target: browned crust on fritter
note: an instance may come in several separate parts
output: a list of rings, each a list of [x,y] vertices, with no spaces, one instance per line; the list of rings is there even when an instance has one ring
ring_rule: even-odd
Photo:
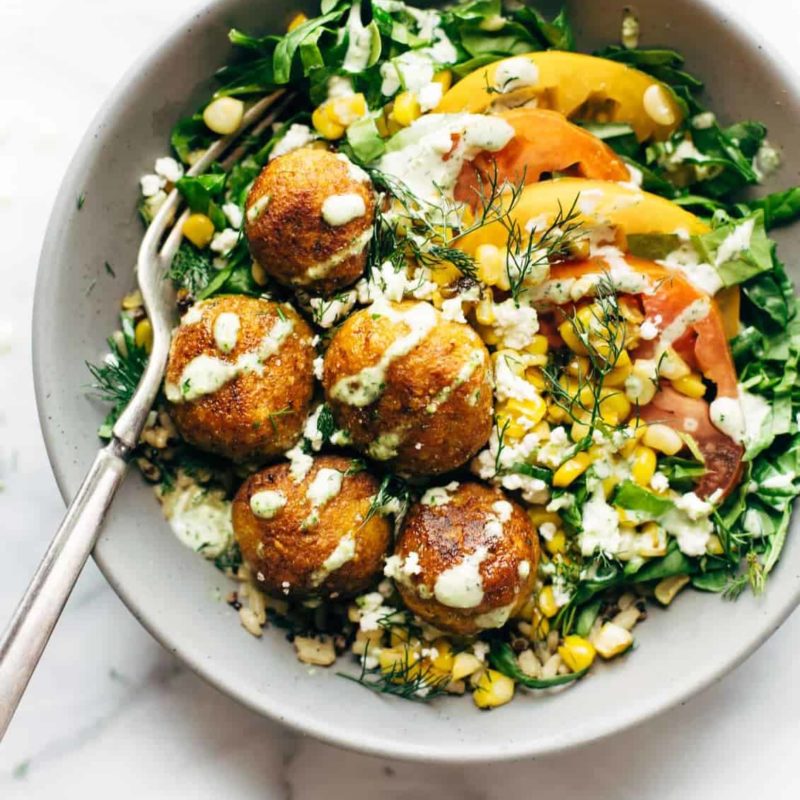
[[[261,462],[276,457],[294,445],[299,439],[308,413],[313,391],[313,362],[315,351],[311,344],[313,334],[309,326],[290,305],[280,304],[281,313],[295,324],[278,352],[265,361],[263,374],[241,374],[215,392],[188,402],[170,404],[170,414],[184,439],[199,448],[238,461]],[[174,333],[166,372],[166,382],[178,384],[183,370],[192,359],[204,353],[233,363],[242,354],[255,350],[279,318],[278,304],[267,300],[237,295],[223,295],[202,302],[202,318],[199,322],[181,325]],[[236,347],[227,355],[216,347],[213,332],[215,319],[223,312],[236,313],[241,321]]]
[[[313,508],[305,492],[320,468],[328,468],[346,472],[352,465],[352,459],[336,456],[318,456],[304,481],[296,483],[290,473],[289,465],[284,463],[271,466],[251,476],[240,488],[233,502],[233,527],[243,556],[264,589],[271,595],[296,597],[317,596],[352,596],[368,588],[381,575],[391,538],[391,526],[384,516],[376,513],[365,522],[373,498],[380,488],[374,476],[364,471],[345,476],[340,492],[319,509],[317,523],[304,529],[303,524]],[[356,552],[354,558],[335,570],[318,586],[313,586],[312,575],[334,551],[343,536],[352,531],[356,541]],[[287,504],[271,519],[262,519],[251,513],[250,502],[252,495],[263,490],[280,491],[287,497]]]
[[[386,389],[375,403],[363,408],[348,405],[331,397],[330,391],[340,378],[355,374],[365,367],[374,365],[397,337],[408,334],[408,327],[385,316],[374,318],[371,309],[365,309],[351,316],[336,332],[326,353],[324,364],[323,385],[338,425],[350,433],[355,446],[364,452],[380,435],[399,430],[405,434],[394,459],[388,462],[394,470],[411,475],[435,475],[445,473],[466,463],[487,441],[492,427],[492,392],[488,351],[477,333],[467,325],[442,319],[417,347],[391,364],[387,372]],[[485,362],[431,414],[426,409],[439,392],[452,384],[474,350],[482,350]],[[415,303],[392,304],[397,309],[408,309]]]
[[[348,165],[328,151],[310,148],[301,148],[274,159],[262,171],[255,181],[246,201],[246,210],[250,210],[257,201],[267,195],[270,199],[265,210],[252,221],[245,216],[245,231],[252,255],[270,276],[282,284],[294,287],[301,286],[319,294],[329,294],[356,281],[363,273],[366,263],[368,246],[337,264],[327,276],[313,281],[307,274],[308,269],[326,261],[351,246],[373,223],[375,203],[371,184],[353,179],[348,172]],[[330,226],[322,219],[322,204],[329,195],[357,193],[364,199],[367,214],[341,226]]]
[[[538,541],[528,517],[522,508],[498,489],[473,482],[460,485],[446,504],[437,506],[418,503],[412,506],[405,518],[393,552],[405,559],[412,551],[417,553],[422,572],[396,584],[406,605],[423,620],[445,631],[468,636],[480,631],[474,620],[479,615],[514,604],[516,612],[525,604],[533,588],[539,556]],[[456,566],[482,546],[488,547],[488,557],[479,565],[484,591],[483,602],[474,609],[456,609],[443,605],[432,596],[436,580],[442,572]],[[496,515],[491,506],[499,500],[506,500],[513,508],[510,520],[504,523],[502,538],[487,537],[485,526],[490,515]],[[527,578],[521,578],[518,571],[521,561],[529,561],[530,570]],[[431,594],[429,599],[420,598],[419,587],[424,584]]]

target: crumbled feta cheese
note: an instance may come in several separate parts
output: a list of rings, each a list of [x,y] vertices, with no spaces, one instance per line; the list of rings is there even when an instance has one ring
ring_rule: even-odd
[[[530,344],[539,329],[537,312],[533,307],[523,302],[519,302],[509,298],[501,303],[492,305],[492,309],[495,319],[492,325],[493,329],[499,340],[497,347],[518,350],[522,350]]]
[[[227,255],[236,245],[239,239],[239,231],[232,228],[227,228],[222,231],[215,234],[210,245],[211,250],[222,255]]]
[[[649,319],[645,319],[640,326],[639,334],[641,339],[648,341],[656,338],[659,333],[658,325],[653,321]]]
[[[544,522],[539,526],[538,531],[541,537],[546,541],[551,541],[553,537],[557,531],[557,526],[552,522]]]
[[[666,492],[669,488],[669,481],[666,475],[657,471],[650,480],[650,487],[657,492]]]
[[[314,375],[317,380],[322,381],[324,372],[324,356],[317,356],[313,362],[313,369]]]
[[[580,536],[581,553],[585,556],[590,556],[596,552],[606,553],[612,556],[620,551],[622,542],[619,527],[619,518],[615,509],[605,501],[601,491],[597,491],[584,505],[582,513],[582,530]]]
[[[163,178],[170,183],[175,184],[183,177],[184,173],[183,166],[174,158],[168,156],[156,159],[154,170],[157,175]]]
[[[222,206],[222,210],[228,221],[231,227],[237,231],[241,229],[243,221],[243,210],[235,203],[226,203]]]
[[[271,161],[278,157],[303,147],[314,141],[318,138],[317,134],[309,127],[301,124],[293,123],[282,137],[273,148],[269,155],[269,160]],[[352,87],[347,79],[336,76],[330,81],[338,80],[347,83],[352,95]],[[330,82],[329,83],[329,98],[330,96]]]
[[[357,296],[356,291],[352,290],[329,299],[318,297],[311,298],[309,302],[312,310],[312,315],[315,323],[323,328],[329,328],[334,326],[342,319],[348,315],[356,303]]]
[[[443,318],[449,321],[461,323],[467,322],[463,312],[462,301],[460,295],[443,301],[441,310]]]
[[[154,197],[166,184],[166,180],[161,176],[153,174],[149,174],[141,177],[140,180],[141,194],[145,197]]]

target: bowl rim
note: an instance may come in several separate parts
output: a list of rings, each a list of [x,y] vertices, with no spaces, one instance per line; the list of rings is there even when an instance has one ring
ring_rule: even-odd
[[[596,722],[576,727],[570,734],[555,738],[543,745],[502,742],[471,747],[462,743],[458,752],[433,750],[429,746],[395,738],[389,746],[386,738],[373,737],[369,730],[362,730],[357,738],[342,732],[335,723],[302,711],[280,697],[270,696],[267,704],[257,694],[237,685],[232,675],[219,673],[207,667],[204,661],[181,651],[167,630],[160,628],[157,619],[147,617],[115,573],[114,566],[101,553],[93,552],[93,557],[104,577],[132,614],[158,642],[210,685],[252,710],[302,734],[310,735],[326,743],[368,755],[427,763],[454,764],[506,762],[560,753],[592,743],[637,726],[693,697],[720,680],[744,661],[776,631],[800,603],[800,582],[782,604],[764,616],[759,634],[739,643],[733,657],[706,670],[700,679],[674,689],[666,688],[660,693],[629,708],[611,705],[607,716]],[[50,255],[57,250],[63,223],[73,209],[74,199],[81,191],[80,176],[82,163],[93,151],[94,132],[106,118],[114,117],[125,103],[130,87],[149,62],[185,34],[185,30],[216,8],[218,0],[209,0],[196,9],[177,18],[166,33],[155,38],[123,74],[92,118],[64,174],[52,205],[38,263],[32,317],[32,359],[36,407],[46,451],[60,494],[67,505],[72,498],[55,431],[55,422],[48,419],[41,356],[48,334],[43,296],[45,282],[54,262]],[[758,48],[760,58],[772,68],[785,85],[792,86],[798,76],[782,54],[759,47],[754,33],[746,29],[739,19],[727,16],[722,0],[691,0],[698,11],[712,18],[715,25],[725,24],[729,36],[746,49]]]

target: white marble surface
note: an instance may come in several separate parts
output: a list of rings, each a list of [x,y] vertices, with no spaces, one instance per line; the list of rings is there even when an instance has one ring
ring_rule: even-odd
[[[133,619],[90,562],[81,580],[0,751],[0,797],[9,800],[52,797],[183,798],[399,798],[436,797],[440,800],[525,796],[592,798],[795,798],[800,796],[800,781],[795,762],[800,734],[800,683],[796,678],[795,654],[800,650],[800,616],[796,614],[748,663],[700,697],[636,730],[562,756],[511,765],[446,768],[389,762],[348,753],[296,736],[242,708],[211,689],[160,648]],[[36,419],[31,375],[29,329],[36,260],[49,208],[66,164],[92,114],[126,67],[172,21],[197,4],[195,0],[139,0],[135,2],[1,0],[0,17],[0,213],[0,482],[0,623],[9,615],[63,510],[47,461]],[[800,70],[796,33],[800,24],[800,7],[785,0],[718,0],[739,14]]]

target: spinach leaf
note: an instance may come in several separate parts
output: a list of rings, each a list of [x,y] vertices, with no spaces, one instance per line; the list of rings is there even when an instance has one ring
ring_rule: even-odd
[[[653,519],[660,517],[673,507],[672,501],[643,488],[629,480],[621,483],[617,489],[612,500],[613,504],[627,510],[639,512]]]
[[[800,187],[795,187],[784,191],[772,193],[761,198],[740,204],[751,211],[762,210],[764,217],[764,224],[767,230],[792,222],[800,217]]]
[[[521,685],[531,689],[547,689],[571,683],[581,678],[588,672],[588,668],[579,671],[557,676],[547,679],[534,679],[525,674],[518,665],[513,649],[505,642],[493,640],[490,647],[489,658],[490,663],[494,669],[512,679]]]
[[[183,163],[188,163],[190,155],[193,151],[206,149],[213,142],[216,137],[205,124],[201,114],[196,114],[178,121],[171,132],[170,143],[176,154]]]
[[[176,187],[183,196],[192,212],[206,214],[212,221],[216,229],[222,231],[227,225],[225,216],[214,199],[222,196],[226,182],[226,175],[220,167],[212,167],[208,173],[193,177],[185,176],[177,182]]]

